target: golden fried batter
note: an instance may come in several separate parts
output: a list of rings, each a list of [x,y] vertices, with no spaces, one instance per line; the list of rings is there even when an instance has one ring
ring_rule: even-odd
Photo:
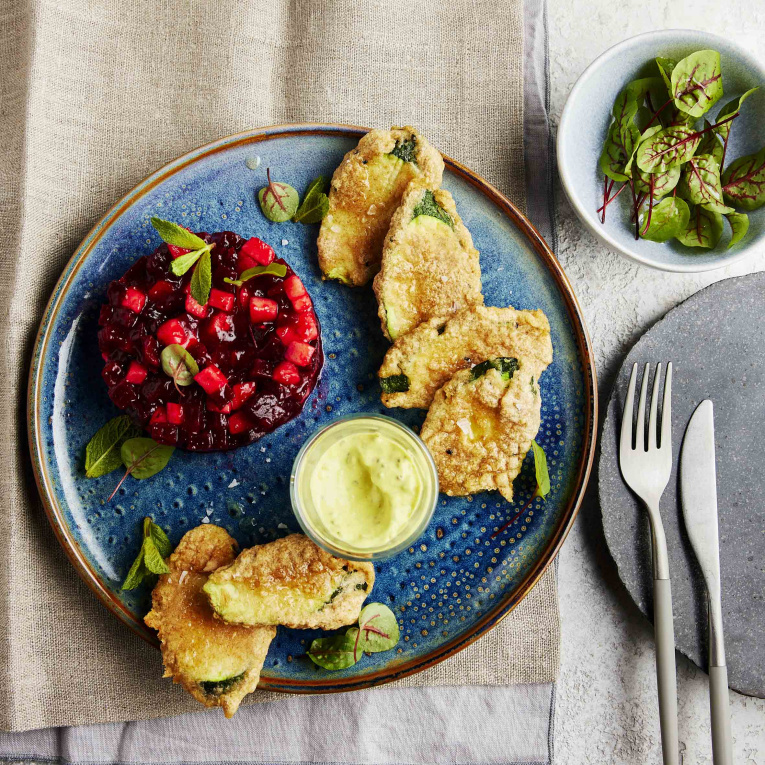
[[[262,625],[279,624],[294,628],[316,628],[330,630],[354,623],[358,618],[363,602],[371,591],[374,583],[374,569],[371,563],[349,561],[335,557],[324,551],[302,534],[293,534],[276,541],[244,550],[233,564],[214,572],[203,588],[219,618],[233,624]]]
[[[347,154],[333,175],[329,196],[329,210],[321,225],[318,241],[319,264],[325,276],[355,286],[366,284],[378,271],[385,237],[393,214],[410,180],[420,177],[435,188],[440,184],[444,166],[442,157],[416,129],[408,126],[389,130],[373,130],[361,138],[357,147]]]
[[[421,324],[410,332],[398,338],[388,351],[378,372],[383,388],[382,401],[387,407],[428,408],[436,391],[448,381],[456,372],[491,358],[512,357],[522,360],[537,378],[552,360],[552,348],[549,323],[543,312],[479,306],[475,306],[459,312],[450,318],[435,318]]]
[[[374,288],[378,301],[383,332],[391,341],[408,332],[423,321],[436,317],[446,317],[464,308],[483,303],[479,255],[473,244],[471,236],[459,217],[452,195],[444,189],[433,189],[420,178],[410,183],[392,220],[384,245],[380,271],[374,279]]]
[[[210,524],[198,526],[186,533],[168,560],[170,572],[161,576],[152,594],[152,609],[145,619],[146,625],[158,630],[166,676],[183,685],[192,696],[208,707],[221,706],[226,717],[232,717],[244,696],[255,690],[270,643],[276,633],[275,627],[246,627],[231,625],[216,619],[202,588],[212,571],[232,563],[236,555],[237,544],[223,528]]]
[[[510,502],[513,497],[512,482],[520,471],[524,459],[539,428],[541,402],[537,380],[538,367],[528,366],[520,359],[519,366],[507,381],[497,369],[491,369],[473,381],[472,370],[462,370],[437,391],[421,431],[421,436],[433,456],[438,469],[440,490],[451,496],[462,496],[486,490],[498,490]]]

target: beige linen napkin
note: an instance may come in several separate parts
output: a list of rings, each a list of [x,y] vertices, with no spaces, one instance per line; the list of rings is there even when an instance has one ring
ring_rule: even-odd
[[[13,730],[173,715],[199,708],[178,688],[161,679],[160,655],[111,617],[79,579],[58,546],[44,514],[32,479],[25,428],[26,379],[35,333],[51,289],[81,239],[107,208],[142,178],[177,155],[216,138],[265,124],[299,121],[331,121],[379,126],[410,123],[419,126],[440,149],[479,172],[523,206],[522,0],[389,0],[385,2],[353,0],[162,0],[92,0],[5,0],[0,16],[3,62],[0,72],[0,129],[4,142],[0,164],[0,330],[6,403],[1,409],[0,492],[5,503],[0,588],[0,656],[5,691],[0,696],[0,728]],[[559,656],[559,622],[553,570],[498,628],[456,657],[402,683],[448,685],[547,682],[556,678]],[[255,701],[284,697],[274,694],[254,694]]]

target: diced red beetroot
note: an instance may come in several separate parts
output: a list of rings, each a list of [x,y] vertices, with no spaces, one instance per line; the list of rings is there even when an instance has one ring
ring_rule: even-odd
[[[193,250],[186,249],[173,245],[168,244],[168,249],[173,259],[175,259],[192,251]]]
[[[278,364],[273,374],[273,379],[278,382],[284,385],[295,385],[299,383],[301,378],[297,368],[293,362],[285,361]]]
[[[223,342],[230,342],[235,339],[235,335],[233,317],[228,313],[216,312],[208,321],[203,330],[203,337],[208,344],[215,344]]]
[[[166,406],[167,416],[168,422],[175,425],[183,424],[184,418],[183,406],[180,404],[169,402]]]
[[[167,321],[160,326],[157,330],[157,339],[164,345],[178,344],[184,347],[188,346],[193,337],[185,325],[175,318]]]
[[[127,372],[125,378],[127,381],[133,384],[142,384],[148,373],[147,369],[144,365],[137,361],[131,361]]]
[[[254,296],[250,298],[249,312],[250,310],[250,318],[252,323],[260,323],[268,321],[272,321],[276,319],[278,312],[278,305],[277,301],[267,298]]]
[[[239,307],[246,307],[249,303],[250,298],[251,294],[249,289],[246,284],[240,287],[238,291],[237,300]]]
[[[161,280],[155,283],[150,289],[148,293],[149,298],[154,301],[162,300],[174,292],[175,288],[169,281]]]
[[[139,344],[139,357],[146,366],[152,369],[158,369],[161,363],[160,356],[160,347],[156,338],[152,335],[148,335],[141,338]]]
[[[236,412],[230,416],[228,422],[229,431],[233,434],[238,434],[252,427],[250,420],[243,412]]]
[[[233,397],[230,403],[233,410],[239,409],[256,391],[256,383],[252,381],[242,383],[238,383],[233,386]]]
[[[206,402],[206,406],[207,410],[218,413],[222,413],[227,414],[232,412],[233,408],[232,400],[223,404],[219,404],[209,399]]]
[[[240,251],[240,266],[242,258],[254,260],[256,265],[269,265],[275,258],[275,251],[267,244],[258,238],[254,237],[245,242]]]
[[[185,310],[192,315],[198,318],[206,318],[208,311],[208,306],[203,306],[196,301],[190,293],[186,295],[185,306]]]
[[[104,352],[101,353],[102,358],[105,362],[108,361],[109,361],[110,357],[108,353]]]
[[[124,296],[121,301],[121,305],[136,313],[140,313],[142,310],[146,302],[146,295],[141,291],[134,287],[128,287]]]
[[[293,275],[284,280],[283,285],[284,291],[290,301],[294,302],[294,300],[307,294],[307,292],[302,282],[298,276],[293,274]]]
[[[296,298],[292,301],[292,305],[295,311],[300,313],[309,311],[313,308],[313,304],[309,295],[305,294]]]
[[[231,312],[233,309],[235,301],[235,296],[231,293],[215,288],[211,288],[208,303],[212,307],[217,308],[225,312]]]
[[[284,346],[289,346],[290,343],[301,340],[300,336],[296,331],[295,327],[294,328],[293,323],[277,326],[276,333]]]
[[[276,366],[274,362],[261,358],[257,358],[254,363],[249,373],[254,377],[271,379]]]
[[[319,329],[317,319],[313,312],[301,314],[297,319],[295,327],[296,332],[303,341],[307,342],[318,339]]]
[[[294,341],[289,344],[284,355],[285,360],[293,363],[297,366],[307,366],[309,365],[315,351],[314,347],[306,343]]]
[[[163,423],[167,423],[168,421],[167,411],[165,406],[159,406],[152,415],[150,419],[150,424]]]
[[[228,382],[227,378],[216,365],[211,364],[200,371],[194,378],[207,393],[210,394],[220,391]]]

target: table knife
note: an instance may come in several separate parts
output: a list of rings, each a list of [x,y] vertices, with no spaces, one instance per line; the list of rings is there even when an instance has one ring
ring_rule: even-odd
[[[709,626],[709,678],[713,757],[715,765],[733,765],[727,675],[722,622],[715,456],[713,403],[706,399],[697,408],[691,418],[684,437],[680,462],[680,482],[683,517],[689,538],[703,574],[708,596]]]

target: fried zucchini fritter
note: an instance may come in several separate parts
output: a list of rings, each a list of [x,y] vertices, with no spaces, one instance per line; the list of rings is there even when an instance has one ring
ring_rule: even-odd
[[[441,491],[451,496],[463,496],[486,490],[498,490],[510,502],[513,497],[512,482],[520,471],[524,459],[539,428],[541,402],[535,367],[520,360],[504,373],[492,367],[475,379],[476,370],[462,370],[437,391],[421,431],[421,437],[431,453],[437,466]]]
[[[479,306],[463,310],[448,319],[435,318],[421,324],[410,332],[398,338],[387,352],[378,374],[383,389],[382,400],[386,407],[425,408],[430,406],[436,391],[457,372],[491,358],[510,356],[522,360],[537,378],[553,359],[549,323],[543,312]]]
[[[374,569],[371,563],[349,561],[335,557],[324,551],[302,534],[293,534],[276,541],[244,550],[232,564],[215,572],[203,587],[218,617],[232,624],[261,625],[278,624],[294,628],[316,628],[330,630],[354,623],[358,618],[362,604],[374,585]]]
[[[389,340],[394,340],[429,318],[448,316],[466,307],[483,303],[479,255],[473,244],[471,236],[459,217],[452,195],[444,189],[433,189],[420,178],[409,183],[398,209],[393,216],[383,249],[381,269],[374,280],[374,288],[378,301],[383,332]]]
[[[145,618],[146,625],[158,630],[166,676],[183,685],[193,697],[208,707],[221,706],[226,717],[232,717],[244,696],[255,690],[270,643],[276,633],[275,627],[246,627],[227,624],[216,618],[202,589],[210,573],[222,566],[228,566],[236,557],[237,544],[223,528],[210,524],[198,526],[186,533],[168,560],[170,572],[161,576],[152,593],[152,609]]]
[[[393,214],[409,182],[415,178],[422,178],[433,187],[440,185],[444,166],[442,157],[416,129],[408,126],[389,130],[372,130],[361,138],[357,147],[347,153],[333,175],[329,196],[329,210],[321,225],[318,241],[319,264],[325,277],[355,286],[366,284],[379,269],[384,240]]]

